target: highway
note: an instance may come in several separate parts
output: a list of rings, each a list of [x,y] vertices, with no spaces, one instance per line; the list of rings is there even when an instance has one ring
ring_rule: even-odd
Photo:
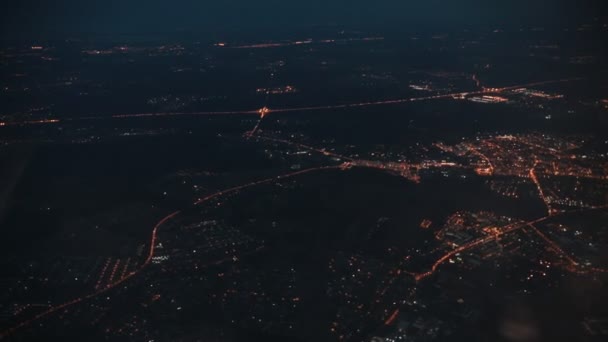
[[[0,127],[5,126],[51,124],[55,124],[63,122],[72,122],[92,120],[132,119],[137,118],[162,117],[201,116],[224,116],[247,115],[255,115],[261,117],[253,131],[254,134],[262,119],[270,115],[275,115],[279,113],[298,112],[305,112],[325,110],[329,110],[348,109],[366,107],[390,105],[444,99],[462,99],[468,96],[475,96],[487,94],[494,94],[515,89],[532,87],[552,84],[569,82],[582,80],[584,78],[570,78],[563,79],[534,82],[509,86],[500,88],[483,88],[479,90],[467,92],[460,92],[426,96],[364,102],[330,105],[308,106],[299,106],[279,108],[272,108],[264,107],[260,109],[246,110],[216,111],[184,112],[127,113],[123,114],[116,114],[108,116],[91,116],[78,118],[56,119],[50,119],[30,121],[0,122]]]
[[[162,226],[182,212],[178,210],[171,213],[164,217],[153,227],[149,243],[149,251],[147,257],[144,261],[138,268],[106,286],[97,288],[91,293],[78,297],[57,305],[52,306],[29,319],[25,320],[10,328],[4,331],[0,332],[0,339],[4,339],[18,330],[27,327],[33,323],[62,310],[96,297],[107,292],[142,272],[146,268],[150,265],[155,254],[158,237],[158,233]],[[215,198],[255,186],[275,182],[313,172],[333,169],[338,171],[341,166],[321,166],[283,174],[233,187],[213,193],[194,202],[194,206],[198,206]],[[107,265],[111,264],[109,259],[102,273],[106,272]]]
[[[560,215],[591,210],[606,209],[607,205],[570,211],[555,213],[527,222],[505,226],[501,232],[475,240],[448,252],[436,260],[428,271],[421,273],[403,271],[404,274],[412,275],[417,282],[424,280],[434,274],[443,263],[455,255],[469,250],[495,240],[504,235],[529,226],[548,244],[550,248],[570,262],[572,266],[580,265],[562,250],[558,245],[537,229],[534,225]],[[159,229],[169,221],[182,212],[177,210],[162,218],[152,229],[149,245],[149,251],[147,257],[139,267],[105,286],[99,287],[100,281],[94,292],[73,299],[58,305],[53,306],[5,331],[0,332],[0,339],[5,338],[16,331],[50,315],[103,294],[142,272],[146,267],[150,265],[156,251]],[[279,175],[264,179],[221,190],[199,199],[192,204],[195,206],[201,205],[213,199],[255,186],[271,183],[309,173],[327,170],[344,170],[349,168],[341,165],[315,167]],[[352,159],[330,153],[324,150],[313,148],[305,145],[292,143],[296,146],[304,147],[323,154],[348,160]],[[599,272],[608,272],[608,270],[597,268],[591,268],[585,272],[572,267],[569,271],[578,273]],[[260,139],[286,143],[291,143],[286,140],[256,137]],[[101,278],[110,264],[111,260],[107,260],[103,270]]]
[[[581,80],[576,78],[529,83],[500,88],[485,88],[479,91],[388,100],[334,105],[301,107],[293,107],[270,109],[266,107],[256,110],[193,112],[140,113],[130,114],[118,114],[107,117],[94,117],[67,119],[63,121],[96,120],[159,117],[210,115],[255,115],[260,117],[250,136],[254,136],[262,120],[269,115],[275,115],[279,113],[342,109],[397,104],[411,102],[455,98],[463,98],[467,96],[502,92],[518,88]],[[5,331],[0,332],[0,339],[5,338],[18,330],[28,326],[35,322],[60,311],[105,293],[118,286],[140,273],[150,265],[156,251],[159,230],[169,221],[182,212],[178,210],[171,213],[160,220],[152,229],[149,244],[149,252],[143,263],[136,269],[128,273],[122,272],[114,281],[120,261],[115,261],[112,268],[109,260],[107,260],[95,290],[90,293],[50,307],[29,319],[23,321]],[[259,185],[275,182],[313,172],[328,170],[348,169],[351,165],[386,169],[388,165],[357,160],[325,150],[280,139],[262,137],[258,135],[257,139],[284,143],[317,152],[329,157],[334,157],[348,162],[341,165],[315,167],[288,173],[244,184],[215,192],[194,202],[194,206],[201,205],[215,198]],[[534,225],[553,217],[574,211],[554,213],[547,202],[534,171],[534,166],[530,171],[530,177],[537,186],[541,197],[548,207],[549,214],[545,216],[532,221],[506,227],[499,233],[476,240],[455,249],[442,256],[434,262],[429,271],[415,274],[405,271],[404,273],[413,274],[416,281],[420,281],[432,275],[447,260],[457,254],[495,240],[501,236],[523,228],[527,226],[532,227],[551,248],[568,260],[575,266],[579,266],[574,260],[565,254],[563,250],[537,229]],[[10,123],[0,122],[0,126],[39,124],[53,124],[61,122],[58,118],[49,120],[14,122]],[[101,279],[110,271],[110,282],[102,287]],[[492,162],[486,157],[477,151],[480,156],[487,161],[492,170]],[[577,211],[603,209],[607,206],[582,209]],[[607,272],[603,269],[592,268],[592,272]],[[400,165],[400,169],[410,165]]]
[[[548,199],[545,195],[544,191],[536,175],[535,170],[535,169],[539,162],[540,161],[536,160],[529,172],[529,177],[535,185],[537,188],[539,195],[541,199],[544,203],[547,208],[548,214],[549,216],[554,214],[555,210],[552,209],[551,204]]]
[[[501,232],[472,241],[445,254],[435,261],[430,270],[426,272],[420,273],[404,272],[413,275],[416,281],[420,281],[430,276],[436,272],[439,266],[452,257],[457,254],[464,252],[473,248],[495,240],[504,235],[526,227],[532,227],[535,232],[540,235],[543,240],[554,250],[558,253],[559,256],[563,257],[575,266],[579,265],[554,242],[546,237],[543,233],[538,230],[534,225],[560,215],[569,214],[577,212],[581,212],[604,209],[608,208],[608,205],[581,209],[549,215],[527,222],[505,226]],[[588,271],[595,272],[606,272],[608,271],[600,268],[592,268]],[[577,270],[577,273],[589,273]],[[575,271],[572,269],[568,269],[568,271]]]

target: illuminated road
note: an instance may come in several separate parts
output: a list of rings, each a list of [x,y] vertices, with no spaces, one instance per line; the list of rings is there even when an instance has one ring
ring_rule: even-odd
[[[180,211],[175,211],[161,219],[154,227],[151,234],[149,252],[147,257],[140,267],[135,270],[128,273],[116,281],[89,294],[81,296],[61,304],[53,306],[29,319],[22,322],[0,333],[0,339],[4,339],[19,329],[26,327],[39,320],[59,311],[100,295],[112,289],[138,274],[150,264],[155,254],[158,237],[158,232],[161,227],[170,220],[182,212]],[[197,200],[193,205],[199,205],[212,199],[254,186],[265,184],[313,172],[333,169],[338,170],[341,166],[323,166],[298,171],[280,175],[219,191]],[[110,261],[108,259],[102,273],[102,278]]]
[[[487,170],[477,170],[478,175],[479,174],[486,175],[491,175],[493,174],[495,169],[494,168],[493,164],[489,158],[473,146],[471,144],[467,144],[468,151],[473,154],[476,155],[482,159],[486,162],[488,166]]]
[[[420,281],[430,276],[435,273],[440,265],[455,255],[492,241],[494,241],[501,236],[526,227],[532,227],[535,231],[538,234],[558,253],[575,266],[579,265],[571,258],[556,244],[548,238],[534,226],[536,224],[559,215],[568,214],[593,210],[604,209],[608,208],[608,206],[600,206],[600,207],[580,209],[568,212],[562,212],[552,215],[545,216],[528,222],[506,226],[505,229],[498,233],[494,234],[472,241],[445,254],[435,261],[430,270],[426,272],[420,273],[404,272],[413,275],[416,281]],[[590,271],[595,272],[605,272],[607,271],[599,268],[591,268]]]
[[[566,260],[570,264],[567,269],[571,272],[581,274],[587,274],[592,272],[597,273],[608,273],[608,269],[601,268],[597,267],[592,267],[588,269],[584,270],[578,269],[580,265],[576,260],[562,249],[557,243],[550,239],[547,235],[542,232],[532,223],[529,225],[537,235],[541,237],[552,250],[560,257]]]
[[[557,253],[558,255],[566,260],[574,267],[578,267],[579,263],[574,260],[571,256],[564,252],[562,248],[556,243],[550,239],[543,233],[532,223],[531,222],[528,226],[549,245],[551,249]]]
[[[395,173],[416,183],[420,183],[420,178],[417,172],[423,169],[447,167],[456,168],[462,168],[461,165],[451,162],[440,162],[428,161],[423,163],[393,162],[380,161],[376,160],[357,159],[332,152],[325,148],[322,149],[284,139],[274,138],[258,135],[256,139],[261,140],[286,144],[295,147],[321,154],[328,157],[332,157],[336,159],[346,161],[340,167],[343,169],[348,169],[355,167],[375,169]]]
[[[312,44],[329,44],[336,43],[357,42],[380,41],[385,39],[382,37],[366,37],[362,38],[334,39],[315,40],[311,39],[294,41],[276,42],[263,43],[246,45],[240,45],[232,46],[225,43],[220,43],[216,46],[234,49],[252,49],[271,48],[293,46]]]
[[[150,264],[154,253],[154,247],[155,245],[157,232],[160,226],[178,214],[179,210],[168,215],[161,220],[157,224],[153,229],[151,239],[151,245],[149,255],[142,265],[136,270],[129,273],[113,283],[111,283],[104,287],[98,288],[99,281],[95,291],[87,295],[81,296],[59,305],[53,306],[29,319],[20,323],[9,329],[0,333],[0,340],[12,334],[17,330],[26,327],[34,322],[61,310],[95,297],[102,294],[119,285],[137,274],[148,265]],[[103,274],[105,271],[105,266],[102,272]],[[108,262],[106,264],[107,267]]]
[[[256,110],[197,112],[190,113],[182,112],[124,114],[113,115],[108,118],[115,119],[208,115],[256,115],[260,117],[250,136],[254,136],[261,122],[266,116],[281,113],[353,108],[396,104],[420,101],[427,101],[439,99],[462,98],[467,96],[501,92],[524,87],[530,87],[548,84],[581,80],[578,78],[538,82],[499,88],[489,88],[478,91],[380,101],[321,106],[297,107],[270,109],[266,107]],[[49,308],[7,330],[0,333],[0,338],[4,338],[18,330],[52,314],[102,294],[123,283],[138,274],[150,264],[155,254],[158,231],[163,225],[181,212],[175,211],[165,217],[156,224],[152,230],[148,256],[140,266],[131,272],[126,273],[128,262],[117,279],[113,281],[121,261],[117,259],[111,267],[111,260],[107,260],[100,275],[99,279],[93,292]],[[347,169],[351,166],[373,167],[374,168],[403,170],[411,165],[403,164],[396,164],[392,167],[386,163],[356,160],[325,150],[280,139],[257,136],[257,139],[284,143],[317,152],[327,156],[350,162],[340,165],[315,167],[272,177],[219,191],[197,200],[193,205],[199,205],[218,197],[251,187],[274,182],[312,172],[333,169]],[[527,226],[532,227],[551,248],[568,260],[574,267],[579,265],[568,255],[533,225],[551,218],[568,212],[554,212],[545,197],[534,170],[536,163],[530,171],[530,177],[537,187],[541,197],[547,206],[549,212],[547,216],[528,222],[506,227],[499,233],[476,240],[452,250],[436,260],[428,272],[413,274],[417,282],[430,276],[446,261],[457,254],[495,240],[499,237]],[[60,123],[58,119],[10,123],[0,122],[0,126],[14,125],[47,124]],[[89,117],[76,119],[66,119],[63,121],[96,120],[105,120],[109,117]],[[108,271],[110,271],[109,283],[102,287],[102,281]],[[493,170],[492,163],[488,158],[477,151],[480,156],[487,161],[491,170]],[[593,272],[607,272],[603,269],[592,268]],[[595,207],[583,210],[601,209],[606,207]],[[389,319],[388,324],[393,322]]]
[[[355,159],[349,157],[334,153],[325,149],[320,149],[307,145],[287,140],[283,139],[274,138],[258,135],[255,139],[261,140],[280,143],[285,144],[306,150],[318,153],[330,157],[332,157],[343,160],[352,161]]]
[[[305,111],[311,111],[337,109],[344,109],[362,107],[387,105],[414,102],[454,98],[458,99],[470,96],[480,95],[494,93],[499,93],[515,89],[567,82],[582,80],[582,78],[572,78],[566,79],[545,81],[516,85],[499,88],[485,88],[479,91],[454,93],[419,97],[406,98],[389,100],[355,103],[335,105],[301,107],[281,108],[270,110],[270,114],[277,113]]]
[[[506,226],[500,232],[475,240],[446,253],[434,262],[429,271],[421,273],[414,273],[405,271],[402,273],[412,275],[417,282],[428,278],[438,270],[439,266],[455,255],[496,240],[501,236],[529,226],[557,253],[569,262],[574,267],[568,271],[580,273],[597,272],[608,272],[608,270],[597,268],[591,268],[587,271],[579,271],[575,267],[579,265],[576,261],[562,250],[558,245],[537,229],[534,225],[559,215],[607,208],[608,206],[597,206],[599,207],[587,208],[566,212],[554,213],[528,222]],[[140,267],[122,276],[118,280],[100,288],[101,281],[112,259],[108,259],[103,269],[95,291],[87,295],[81,296],[64,303],[51,307],[29,319],[20,323],[13,327],[0,333],[0,338],[4,338],[12,334],[19,329],[26,327],[36,321],[64,309],[100,295],[123,283],[138,274],[150,264],[155,254],[159,229],[170,220],[181,212],[175,211],[161,219],[154,227],[151,234],[149,252],[147,257]],[[215,198],[259,185],[266,184],[317,171],[347,169],[343,165],[347,163],[341,165],[316,167],[293,172],[248,183],[216,192],[195,201],[194,205],[200,205]],[[326,155],[335,156],[323,150],[315,149],[305,145],[297,144],[285,140],[257,137],[259,139],[288,143],[313,150]],[[118,262],[116,262],[112,274],[116,272]],[[392,324],[390,316],[386,324]]]
[[[442,256],[434,263],[429,271],[422,273],[414,274],[415,281],[419,281],[431,276],[434,272],[435,273],[439,266],[453,256],[460,253],[478,246],[494,240],[503,235],[524,227],[528,224],[526,223],[510,227],[499,233],[482,238],[471,242],[457,248],[449,252]],[[538,220],[543,220],[548,217],[543,218]],[[536,222],[541,222],[537,220]]]
[[[78,118],[56,119],[50,119],[33,121],[11,122],[0,122],[0,126],[51,124],[63,122],[70,122],[92,120],[124,119],[135,118],[162,117],[195,116],[213,116],[224,115],[228,116],[239,115],[255,115],[260,116],[260,120],[268,115],[273,115],[278,113],[299,112],[356,108],[397,104],[444,99],[462,99],[468,96],[474,96],[488,94],[499,93],[520,88],[532,87],[551,84],[569,82],[582,80],[582,78],[570,78],[568,79],[562,79],[528,83],[499,88],[484,88],[481,90],[469,92],[461,92],[446,94],[426,96],[377,101],[331,105],[309,106],[296,107],[276,108],[270,109],[266,107],[262,109],[250,110],[218,111],[184,112],[133,113],[131,114],[117,114],[106,117],[104,116],[95,116]]]
[[[477,74],[472,74],[471,78],[474,83],[475,81],[476,86],[479,88],[483,88],[481,81],[478,77]]]
[[[268,107],[264,106],[264,107],[258,110],[259,118],[256,124],[252,130],[248,132],[245,133],[245,137],[249,138],[256,135],[257,132],[264,118],[269,112],[269,111]]]
[[[540,161],[536,160],[529,172],[529,176],[537,188],[540,197],[544,203],[547,208],[548,214],[550,216],[554,214],[555,212],[552,208],[550,203],[548,199],[545,195],[542,187],[536,175],[535,170],[535,169],[539,162]]]

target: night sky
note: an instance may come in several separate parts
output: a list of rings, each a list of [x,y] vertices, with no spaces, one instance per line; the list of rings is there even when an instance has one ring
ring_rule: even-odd
[[[317,0],[295,1],[265,0],[261,1],[245,0],[199,1],[189,0],[162,1],[158,0],[4,0],[0,5],[1,32],[3,37],[88,34],[93,33],[144,33],[185,31],[246,30],[264,29],[274,30],[306,27],[316,25],[334,25],[365,28],[400,28],[406,30],[431,30],[501,26],[512,27],[543,25],[574,25],[589,18],[604,17],[608,14],[606,0],[501,0],[495,1],[473,0],[448,1],[444,0],[381,0],[373,1],[351,0]]]

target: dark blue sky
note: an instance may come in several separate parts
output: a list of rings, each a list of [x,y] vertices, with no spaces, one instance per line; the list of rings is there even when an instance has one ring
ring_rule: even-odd
[[[385,27],[418,30],[473,27],[550,25],[559,24],[571,24],[582,21],[591,21],[593,17],[603,17],[606,13],[606,0],[368,0],[282,0],[223,0],[217,1],[193,0],[2,0],[0,6],[2,36],[51,34],[106,33],[125,33],[169,32],[177,30],[224,30],[287,29],[305,26],[334,24],[342,26],[381,28]]]

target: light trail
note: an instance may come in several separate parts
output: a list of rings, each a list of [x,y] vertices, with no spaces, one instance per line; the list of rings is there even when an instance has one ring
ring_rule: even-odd
[[[154,227],[151,234],[149,252],[147,257],[140,267],[128,273],[123,277],[116,281],[98,289],[91,293],[51,307],[29,319],[22,322],[4,331],[0,332],[0,339],[4,339],[18,330],[28,326],[37,321],[61,310],[95,297],[104,293],[112,289],[138,274],[151,263],[155,253],[159,230],[164,224],[182,212],[178,210],[166,216],[157,223]],[[249,183],[216,192],[196,201],[193,205],[199,205],[214,198],[258,185],[265,184],[317,171],[336,169],[340,169],[340,166],[323,166],[302,170],[280,175]],[[111,260],[107,260],[106,265],[107,266]],[[103,273],[105,273],[107,267],[104,267]]]

